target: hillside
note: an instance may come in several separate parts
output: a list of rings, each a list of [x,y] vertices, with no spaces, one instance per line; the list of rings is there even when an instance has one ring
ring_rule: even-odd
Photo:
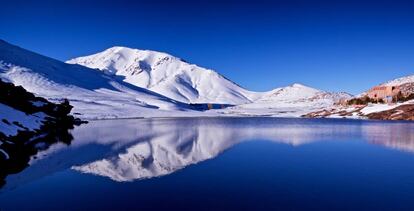
[[[303,114],[323,108],[330,107],[335,103],[342,99],[348,99],[352,97],[350,94],[341,92],[340,93],[328,92],[312,88],[301,84],[296,83],[289,86],[278,88],[268,92],[264,93],[262,97],[251,103],[236,106],[225,110],[224,113],[228,113],[242,115],[288,116],[287,117],[304,115]]]
[[[327,107],[321,110],[316,111],[303,115],[305,117],[329,117],[352,118],[363,118],[389,120],[413,120],[412,116],[413,112],[414,98],[414,75],[398,78],[378,85],[373,87],[367,91],[360,94],[356,97],[348,100],[346,104]]]
[[[27,166],[31,156],[36,154],[38,151],[46,149],[51,145],[58,142],[71,143],[72,137],[68,132],[69,129],[73,129],[74,125],[80,124],[82,122],[69,114],[72,108],[68,101],[64,101],[59,104],[52,103],[43,98],[37,97],[27,91],[21,87],[0,80],[0,167],[0,188],[4,182],[3,179],[9,174],[18,172],[22,170]]]
[[[163,53],[152,51],[132,49],[124,47],[114,47],[97,54],[71,60],[66,63],[47,57],[32,52],[10,44],[4,41],[0,41],[0,79],[22,86],[29,91],[34,93],[51,101],[57,102],[64,98],[68,99],[74,107],[71,114],[84,119],[99,119],[149,117],[206,116],[232,115],[287,116],[296,117],[311,111],[332,105],[340,99],[349,98],[350,94],[342,93],[332,93],[319,90],[298,84],[275,89],[267,92],[255,92],[246,90],[214,71],[190,64],[176,57]],[[201,110],[209,108],[223,108],[233,104],[231,108],[202,112]]]
[[[66,62],[72,64],[77,64],[92,68],[98,69],[108,74],[120,76],[124,77],[124,81],[133,85],[145,88],[176,100],[188,103],[209,103],[232,104],[239,104],[248,103],[260,96],[260,94],[246,90],[212,70],[203,68],[193,64],[190,64],[178,58],[165,53],[146,50],[133,49],[125,47],[113,47],[98,53],[88,56],[72,59]]]
[[[116,77],[109,76],[89,68],[78,65],[67,64],[54,59],[37,54],[10,44],[4,41],[0,41],[0,79],[2,79],[22,86],[29,91],[53,101],[59,100],[66,97],[74,107],[73,113],[81,118],[94,119],[111,118],[134,117],[178,115],[188,115],[188,105],[174,100],[149,90],[131,85],[120,80]]]
[[[143,87],[171,98],[177,100],[189,103],[209,103],[232,104],[237,106],[221,111],[208,112],[213,115],[215,113],[221,115],[256,115],[297,116],[305,112],[332,105],[340,99],[352,97],[346,93],[332,93],[323,91],[297,84],[286,87],[279,88],[266,92],[257,92],[249,91],[241,87],[212,70],[206,69],[186,62],[178,58],[165,53],[153,51],[133,49],[125,47],[112,47],[102,52],[88,56],[76,58],[68,61],[66,63],[84,65],[84,66],[97,69],[109,75],[122,76],[124,81],[136,86]]]
[[[410,75],[410,76],[401,77],[384,83],[383,83],[379,85],[388,86],[395,86],[402,85],[408,83],[414,83],[414,75]]]

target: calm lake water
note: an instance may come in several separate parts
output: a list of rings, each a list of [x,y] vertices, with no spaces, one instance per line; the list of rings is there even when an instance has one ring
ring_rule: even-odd
[[[20,173],[7,176],[6,183],[0,190],[0,210],[78,210],[82,209],[113,210],[133,209],[142,210],[319,210],[414,210],[414,124],[406,122],[365,121],[359,120],[253,118],[178,118],[172,119],[146,119],[94,121],[76,128],[71,132],[74,138],[69,146],[63,143],[55,144],[32,159],[29,166]]]

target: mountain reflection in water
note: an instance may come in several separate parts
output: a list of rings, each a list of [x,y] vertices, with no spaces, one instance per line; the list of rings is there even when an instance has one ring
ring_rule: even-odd
[[[353,120],[257,118],[167,118],[163,119],[140,119],[93,121],[88,124],[75,128],[72,133],[74,140],[69,148],[63,144],[57,144],[38,154],[36,159],[31,160],[29,168],[16,175],[8,175],[4,189],[12,188],[51,174],[70,168],[79,172],[106,177],[114,181],[123,182],[162,176],[172,173],[189,165],[213,158],[233,146],[246,141],[265,140],[297,146],[318,141],[341,141],[364,140],[371,144],[376,144],[395,149],[414,152],[414,124],[403,122],[367,121]]]

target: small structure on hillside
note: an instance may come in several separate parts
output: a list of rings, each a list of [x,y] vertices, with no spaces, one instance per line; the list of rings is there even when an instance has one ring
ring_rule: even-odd
[[[400,92],[401,91],[399,86],[376,86],[372,88],[367,92],[367,96],[372,99],[377,100],[384,100],[386,103],[391,97],[391,99],[399,94]]]

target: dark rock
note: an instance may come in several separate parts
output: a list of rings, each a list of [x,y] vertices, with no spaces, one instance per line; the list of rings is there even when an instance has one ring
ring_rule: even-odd
[[[388,110],[374,113],[369,114],[366,116],[370,119],[390,120],[414,120],[414,104],[405,104],[407,105],[402,105],[397,107],[393,109]]]
[[[52,103],[42,97],[37,97],[31,93],[26,91],[23,87],[4,82],[0,80],[0,103],[8,106],[28,114],[33,114],[38,112],[42,112],[48,115],[39,130],[30,131],[19,122],[11,122],[2,118],[2,122],[9,124],[13,124],[22,129],[14,136],[7,136],[0,131],[0,149],[8,155],[0,152],[0,187],[5,184],[5,179],[7,175],[18,173],[27,167],[32,156],[36,155],[39,151],[44,150],[56,143],[61,142],[70,145],[73,138],[69,131],[75,126],[87,122],[73,117],[70,113],[72,107],[66,98],[59,104]],[[37,105],[33,104],[37,101]]]

